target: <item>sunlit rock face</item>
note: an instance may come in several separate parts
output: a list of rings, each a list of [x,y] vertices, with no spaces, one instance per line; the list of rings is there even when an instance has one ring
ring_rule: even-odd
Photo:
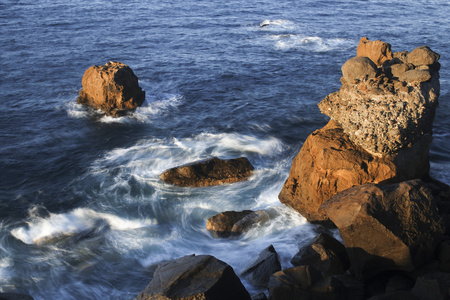
[[[134,73],[130,67],[120,62],[109,62],[102,66],[93,65],[86,70],[82,79],[82,84],[83,88],[80,92],[76,102],[83,104],[88,105],[101,110],[106,114],[112,116],[120,116],[131,110],[134,110],[136,107],[141,106],[145,99],[145,93],[138,84],[138,78]]]

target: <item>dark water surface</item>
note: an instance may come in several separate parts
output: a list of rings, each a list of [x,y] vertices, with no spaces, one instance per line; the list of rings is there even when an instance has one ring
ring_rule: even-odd
[[[446,1],[247,1],[66,1],[4,1],[0,3],[0,129],[0,292],[19,291],[28,293],[36,299],[132,299],[150,282],[152,265],[188,254],[211,254],[227,262],[239,273],[255,255],[272,243],[279,253],[284,268],[302,244],[318,231],[296,213],[280,204],[277,197],[294,158],[308,134],[327,123],[327,117],[320,114],[316,103],[340,87],[340,66],[356,54],[356,47],[361,36],[390,42],[394,51],[412,50],[424,44],[441,54],[441,93],[431,152],[432,175],[449,184],[450,149],[450,88],[449,76],[450,4]],[[145,105],[130,116],[117,119],[102,116],[77,104],[76,100],[84,71],[93,64],[100,65],[112,60],[124,62],[133,69],[147,95]],[[229,157],[247,156],[257,169],[249,181],[225,186],[195,189],[177,188],[160,183],[158,175],[167,168],[212,156]],[[269,211],[271,221],[235,240],[214,240],[205,229],[206,219],[222,211],[262,208]],[[270,19],[270,25],[260,28],[259,23]],[[258,291],[243,279],[251,293]]]

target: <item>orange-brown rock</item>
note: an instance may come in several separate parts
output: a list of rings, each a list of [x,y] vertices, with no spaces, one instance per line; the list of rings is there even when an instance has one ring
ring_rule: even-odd
[[[248,159],[244,157],[234,159],[224,160],[215,157],[208,160],[193,163],[173,168],[166,171],[160,175],[160,179],[165,182],[180,186],[189,187],[198,187],[211,186],[229,183],[232,183],[245,180],[250,176],[254,168],[250,163]]]
[[[351,188],[339,193],[322,205],[321,209],[333,222],[339,230],[351,262],[353,271],[358,275],[364,278],[369,278],[388,270],[396,270],[411,271],[427,262],[433,255],[444,234],[444,224],[438,213],[436,202],[430,189],[421,180],[417,179],[390,185],[367,184]]]
[[[145,93],[139,86],[137,77],[129,66],[119,62],[109,62],[102,66],[93,65],[86,70],[82,79],[82,89],[77,100],[78,103],[85,104],[101,110],[108,115],[113,116],[119,116],[123,115],[128,111],[133,110],[144,102],[145,98]]]
[[[428,154],[428,143],[424,143],[425,150],[420,147],[407,149],[393,157],[389,156],[379,157],[366,152],[363,148],[354,144],[337,123],[331,120],[325,127],[312,133],[305,142],[299,153],[294,160],[289,175],[279,195],[280,201],[298,211],[310,222],[321,222],[329,220],[319,209],[322,203],[334,196],[339,192],[357,185],[368,183],[393,183],[415,178],[419,178],[427,174],[429,169]]]
[[[362,37],[359,42],[357,49],[357,56],[362,57],[367,57],[371,59],[377,66],[381,66],[385,60],[389,60],[393,58],[393,54],[391,50],[391,45],[385,42],[378,40],[374,41],[370,41],[367,37]]]

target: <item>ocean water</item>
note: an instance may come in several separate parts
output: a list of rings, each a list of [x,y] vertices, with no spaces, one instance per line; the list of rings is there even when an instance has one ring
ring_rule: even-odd
[[[327,117],[320,114],[317,103],[328,94],[339,89],[340,68],[346,60],[356,55],[356,47],[361,36],[390,42],[394,51],[411,50],[425,44],[441,55],[441,92],[431,151],[431,174],[449,184],[450,150],[450,53],[448,43],[450,39],[450,4],[446,1],[311,1],[266,0],[194,1],[136,1],[0,0],[0,201],[0,292],[26,292],[36,299],[132,299],[150,282],[155,265],[162,261],[190,254],[211,254],[228,263],[239,274],[260,251],[272,244],[279,253],[283,268],[290,267],[289,261],[299,248],[323,229],[307,223],[299,214],[278,202],[277,196],[287,176],[293,159],[309,134],[327,123]],[[77,104],[76,100],[84,71],[93,64],[101,65],[111,60],[124,62],[133,69],[146,93],[146,103],[129,116],[114,119]],[[179,188],[162,183],[158,176],[164,169],[213,156],[228,158],[247,156],[256,169],[248,181],[223,186],[202,188]],[[267,209],[270,220],[236,239],[214,239],[204,227],[208,218],[224,210]],[[241,278],[251,294],[261,291]]]

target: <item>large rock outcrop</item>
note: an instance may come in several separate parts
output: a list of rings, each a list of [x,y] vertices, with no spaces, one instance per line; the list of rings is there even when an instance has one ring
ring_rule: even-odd
[[[187,256],[160,264],[155,271],[152,281],[148,285],[137,297],[138,300],[164,300],[168,299],[191,300],[197,299],[212,300],[223,300],[227,299],[246,300],[250,300],[250,295],[242,284],[240,280],[236,275],[232,267],[210,255],[202,255],[196,256]]]
[[[211,186],[229,183],[232,183],[245,180],[250,176],[254,168],[247,158],[243,157],[234,159],[225,160],[214,157],[213,158],[203,161],[193,163],[173,168],[166,171],[160,175],[160,179],[165,182],[175,185],[187,187],[198,187]]]
[[[85,104],[101,110],[108,115],[113,116],[122,116],[128,111],[133,110],[144,102],[145,98],[145,93],[140,87],[138,83],[138,79],[130,67],[120,62],[111,62],[101,66],[94,65],[86,70],[82,79],[82,88],[77,99],[77,103]]]
[[[332,119],[324,128],[316,131],[308,137],[292,165],[289,176],[279,196],[280,201],[296,209],[311,222],[326,222],[327,218],[317,211],[321,204],[339,192],[356,185],[368,183],[391,183],[425,177],[429,171],[429,150],[432,139],[432,128],[439,95],[439,55],[426,46],[414,49],[411,53],[405,52],[392,53],[389,44],[379,41],[372,42],[363,37],[358,48],[358,55],[345,63],[342,68],[342,86],[339,91],[326,96],[319,104],[320,111]]]
[[[433,255],[444,234],[444,226],[431,191],[421,180],[413,180],[397,184],[387,185],[368,184],[354,187],[339,193],[323,204],[321,208],[339,229],[342,238],[351,262],[352,268],[356,274],[364,278],[369,278],[387,270],[396,270],[411,271],[427,262]]]

